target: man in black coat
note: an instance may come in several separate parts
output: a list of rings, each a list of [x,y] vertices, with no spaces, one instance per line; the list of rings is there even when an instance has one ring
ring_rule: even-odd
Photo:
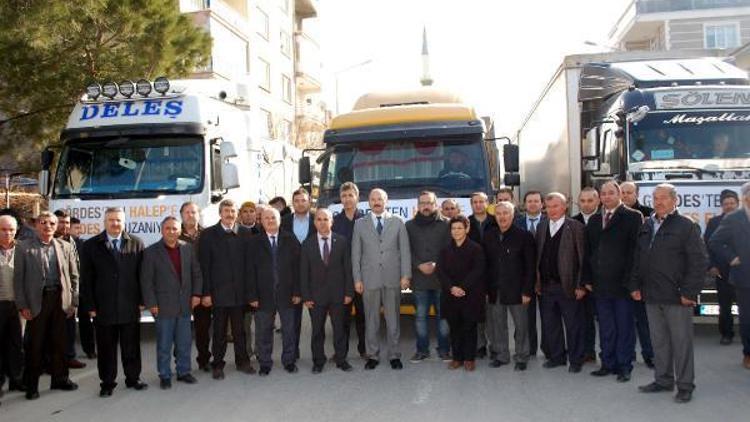
[[[650,384],[639,387],[640,391],[646,393],[673,391],[676,383],[678,390],[675,401],[681,403],[690,402],[694,386],[693,333],[693,310],[702,287],[708,261],[699,226],[691,219],[677,213],[677,193],[673,184],[658,184],[653,193],[655,212],[642,226],[639,232],[631,280],[628,287],[634,300],[645,301],[655,354],[655,380]]]
[[[247,296],[247,278],[245,268],[247,257],[248,242],[252,235],[251,231],[237,223],[237,207],[232,199],[224,199],[219,205],[220,222],[206,229],[200,234],[198,252],[204,287],[204,304],[213,307],[212,372],[213,378],[219,380],[224,378],[225,357],[227,345],[227,324],[231,323],[231,327],[234,341],[235,362],[237,369],[250,375],[255,372],[250,362],[246,347],[243,319]]]
[[[282,363],[287,373],[295,373],[299,370],[296,365],[299,338],[296,328],[296,308],[301,304],[301,295],[299,279],[300,244],[292,233],[279,231],[281,217],[277,209],[265,208],[261,216],[261,221],[265,233],[254,236],[248,249],[247,261],[249,265],[248,277],[249,287],[248,301],[252,307],[256,309],[256,352],[260,366],[259,375],[266,376],[270,373],[272,365],[274,318],[278,312],[281,321],[282,341]]]
[[[108,208],[105,212],[104,220],[105,231],[91,238],[84,243],[80,256],[81,278],[81,304],[94,319],[98,354],[98,369],[101,382],[100,397],[110,397],[116,385],[117,369],[117,346],[120,345],[121,359],[127,387],[137,390],[145,390],[148,386],[139,379],[141,370],[140,331],[140,317],[143,304],[140,281],[140,273],[144,244],[138,237],[124,232],[125,214],[121,208]]]
[[[719,309],[719,322],[718,327],[721,337],[720,344],[724,345],[728,345],[732,343],[734,335],[733,325],[734,323],[734,318],[732,314],[732,306],[735,300],[735,287],[729,283],[729,275],[730,267],[728,262],[724,262],[720,260],[716,253],[709,249],[709,272],[714,277],[717,289]],[[707,223],[703,238],[707,246],[712,236],[718,228],[724,217],[736,210],[739,206],[739,198],[735,191],[727,189],[722,191],[720,195],[720,202],[722,210],[722,214],[712,217]]]
[[[483,245],[487,263],[489,284],[488,289],[490,305],[488,315],[493,321],[491,325],[495,331],[494,337],[497,341],[493,346],[498,355],[489,365],[496,368],[510,363],[509,340],[507,313],[511,314],[515,330],[514,336],[515,344],[515,370],[522,371],[526,369],[529,358],[528,325],[528,316],[527,307],[533,295],[534,281],[536,274],[536,253],[534,239],[530,233],[519,228],[513,224],[515,208],[512,203],[503,201],[495,205],[495,217],[497,228],[488,232],[485,236]]]
[[[609,181],[601,186],[602,211],[593,215],[589,220],[585,230],[586,238],[586,257],[584,263],[583,279],[587,289],[592,293],[591,299],[595,304],[599,318],[600,343],[602,364],[600,369],[591,373],[595,376],[604,376],[616,373],[618,382],[626,382],[630,380],[632,369],[632,357],[635,352],[635,334],[633,304],[627,286],[630,279],[638,233],[642,220],[640,213],[627,207],[622,203],[619,185],[614,181]]]
[[[590,295],[586,295],[582,301],[583,303],[585,316],[584,331],[584,362],[596,362],[596,354],[595,350],[596,336],[595,314],[596,312],[594,298]],[[580,222],[586,226],[590,220],[591,217],[597,213],[600,203],[599,192],[594,188],[589,186],[583,188],[579,194],[578,199],[579,213],[571,217]]]
[[[470,226],[468,236],[473,241],[479,245],[482,245],[485,234],[496,227],[496,223],[492,217],[488,212],[488,198],[486,194],[482,192],[476,192],[471,195],[471,202],[472,213],[468,218]],[[492,337],[495,331],[491,325],[491,319],[484,321],[480,321],[477,325],[478,336],[476,357],[480,359],[484,358],[489,353],[490,359],[494,359],[496,355],[493,343],[497,341]]]
[[[634,306],[635,324],[639,342],[641,347],[641,353],[645,363],[650,368],[654,367],[653,359],[654,357],[654,352],[651,339],[647,314],[644,301],[635,301]],[[649,218],[653,213],[654,209],[640,203],[638,199],[639,190],[638,186],[633,182],[627,181],[620,185],[622,200],[625,205],[630,208],[640,212],[645,220]],[[635,352],[632,359],[635,361]]]
[[[334,357],[337,367],[345,371],[353,369],[346,359],[347,348],[345,343],[347,339],[344,330],[344,307],[351,303],[354,293],[350,248],[345,237],[332,232],[333,218],[331,211],[325,208],[319,208],[315,215],[316,236],[307,238],[301,247],[300,270],[300,279],[302,300],[310,313],[312,329],[311,346],[313,357],[313,373],[320,373],[327,361],[324,351],[326,318],[330,316],[334,337]]]

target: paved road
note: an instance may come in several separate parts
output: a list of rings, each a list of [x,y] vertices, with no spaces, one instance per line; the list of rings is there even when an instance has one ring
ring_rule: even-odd
[[[329,364],[321,375],[310,374],[309,327],[303,327],[303,350],[299,374],[286,374],[278,363],[269,377],[247,376],[235,371],[233,365],[227,365],[226,380],[214,381],[207,373],[198,373],[199,385],[186,385],[175,382],[171,391],[159,391],[155,365],[155,347],[150,327],[144,335],[144,379],[152,386],[147,392],[135,392],[119,387],[112,398],[99,399],[95,363],[89,361],[89,367],[72,372],[73,379],[80,384],[80,389],[73,393],[42,391],[40,400],[28,403],[19,393],[5,394],[0,409],[0,422],[48,421],[223,421],[364,421],[445,420],[465,422],[472,421],[668,421],[745,422],[750,421],[750,372],[740,366],[741,347],[736,343],[731,346],[719,346],[714,326],[696,325],[696,345],[697,387],[693,402],[685,405],[674,404],[670,394],[644,395],[636,391],[636,386],[651,381],[653,373],[641,363],[636,365],[631,383],[617,384],[613,378],[597,379],[587,374],[597,366],[588,364],[580,374],[569,374],[565,368],[547,370],[541,367],[542,359],[532,360],[526,373],[517,373],[507,366],[497,369],[488,368],[486,360],[480,361],[474,373],[447,370],[444,363],[436,360],[415,364],[407,363],[414,348],[412,317],[402,317],[402,343],[405,366],[403,371],[393,371],[386,364],[366,373],[359,358],[350,359],[356,370],[345,374]],[[43,378],[40,385],[47,386],[48,378]]]

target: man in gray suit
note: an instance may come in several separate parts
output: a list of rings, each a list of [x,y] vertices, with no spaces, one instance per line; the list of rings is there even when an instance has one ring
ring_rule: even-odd
[[[54,238],[58,218],[53,213],[44,211],[38,217],[36,223],[36,237],[19,243],[15,253],[14,266],[14,286],[16,305],[21,315],[27,322],[28,336],[26,362],[27,399],[32,400],[39,398],[38,388],[39,378],[42,372],[42,360],[49,353],[51,366],[50,371],[52,376],[51,389],[70,391],[79,387],[68,378],[68,369],[65,363],[66,331],[65,320],[74,314],[78,303],[78,281],[79,277],[77,259],[74,248],[70,243]],[[45,347],[51,348],[47,353]]]
[[[180,222],[174,216],[168,216],[161,223],[162,240],[150,246],[145,250],[141,271],[141,285],[144,303],[154,317],[157,336],[157,366],[162,390],[171,388],[171,378],[172,374],[170,364],[173,346],[175,348],[176,360],[177,380],[191,385],[198,381],[190,374],[192,340],[190,312],[200,303],[202,292],[202,276],[192,245],[180,240],[181,230]]]
[[[411,275],[411,259],[408,235],[405,225],[402,219],[385,211],[387,194],[384,190],[376,188],[369,193],[370,216],[357,220],[354,226],[352,245],[352,261],[355,290],[363,296],[366,324],[366,346],[368,357],[365,369],[372,370],[379,364],[379,348],[380,310],[382,305],[386,321],[388,354],[392,369],[403,369],[398,346],[400,331],[399,323],[400,311],[400,290],[409,288]]]

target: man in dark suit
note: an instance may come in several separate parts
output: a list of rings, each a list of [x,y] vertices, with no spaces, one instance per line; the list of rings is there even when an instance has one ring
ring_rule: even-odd
[[[596,333],[595,316],[596,312],[594,300],[592,296],[587,294],[582,301],[584,308],[585,319],[584,330],[584,362],[596,362],[595,344],[596,340]],[[579,213],[572,217],[586,226],[592,216],[596,214],[599,208],[600,202],[598,191],[592,187],[584,187],[579,194],[578,201]]]
[[[483,192],[476,192],[471,195],[470,201],[472,209],[472,214],[468,217],[470,226],[468,236],[473,241],[479,245],[482,245],[484,237],[487,233],[495,228],[496,224],[493,218],[488,212],[488,196]],[[496,355],[494,344],[498,341],[493,338],[495,330],[492,326],[492,319],[487,317],[486,321],[477,323],[477,330],[478,336],[476,357],[480,359],[485,357],[489,354],[490,359],[495,359]]]
[[[81,265],[81,296],[83,305],[89,312],[95,323],[98,358],[98,369],[101,382],[100,397],[110,397],[116,385],[117,369],[117,346],[120,345],[122,366],[126,377],[126,387],[141,391],[148,387],[140,378],[141,368],[140,333],[140,315],[143,303],[140,282],[140,269],[144,244],[138,237],[124,232],[125,216],[124,209],[113,207],[105,210],[104,221],[105,231],[85,241],[80,255]]]
[[[721,337],[720,344],[724,345],[728,345],[732,343],[734,335],[733,324],[734,326],[734,317],[732,313],[732,306],[735,300],[735,289],[733,285],[729,283],[729,274],[730,268],[727,262],[722,262],[715,253],[709,249],[709,272],[714,277],[717,289],[719,308],[719,322],[718,327]],[[720,202],[722,210],[722,214],[712,217],[707,223],[704,235],[704,241],[707,245],[712,236],[718,228],[724,217],[736,210],[739,206],[739,197],[735,191],[727,189],[722,191],[720,195]]]
[[[724,217],[718,228],[709,241],[709,247],[720,265],[729,264],[728,282],[734,286],[739,310],[740,334],[743,345],[743,365],[746,369],[750,369],[750,240],[750,190],[750,182],[742,184],[741,191],[743,207]]]
[[[694,387],[693,330],[693,310],[702,287],[708,261],[699,226],[690,218],[679,214],[677,210],[678,195],[674,185],[664,183],[656,186],[653,193],[655,212],[641,227],[639,231],[631,280],[628,287],[634,300],[645,301],[655,354],[655,382],[639,387],[642,393],[654,393],[674,390],[676,383],[678,391],[674,399],[679,403],[685,403],[691,400]]]
[[[618,382],[626,382],[630,380],[632,369],[632,357],[635,352],[635,335],[633,305],[627,286],[630,279],[638,233],[642,219],[641,213],[622,205],[619,187],[615,181],[609,181],[601,186],[602,211],[593,215],[589,220],[585,230],[586,236],[586,258],[584,263],[583,280],[595,303],[599,320],[600,343],[602,364],[600,369],[591,373],[595,376],[603,376],[617,374]]]
[[[543,336],[549,357],[544,364],[545,369],[564,365],[569,362],[569,373],[580,373],[583,362],[583,331],[584,315],[581,301],[587,292],[581,279],[584,255],[584,227],[580,222],[564,216],[567,209],[567,199],[562,193],[552,192],[545,197],[548,219],[542,221],[537,228],[537,263],[538,274],[536,289],[540,297]],[[563,321],[565,326],[563,336]]]
[[[68,368],[65,364],[66,333],[65,320],[74,314],[78,303],[78,264],[74,248],[70,243],[53,238],[58,218],[52,213],[44,211],[36,218],[36,237],[20,242],[16,248],[14,262],[13,287],[17,309],[27,322],[26,385],[26,399],[33,400],[39,398],[38,386],[42,368],[43,359],[47,354],[50,358],[51,388],[68,391],[75,390],[79,387],[69,379]]]
[[[226,199],[219,203],[220,222],[202,231],[199,242],[199,259],[203,277],[204,289],[204,305],[213,306],[212,373],[213,378],[219,380],[224,378],[225,357],[227,345],[227,326],[230,322],[234,341],[235,363],[238,370],[247,374],[255,373],[247,353],[243,321],[247,295],[246,264],[248,243],[252,235],[250,230],[237,224],[237,209],[234,201]]]
[[[364,216],[363,212],[357,208],[359,197],[359,188],[352,182],[344,182],[340,188],[340,198],[342,206],[342,211],[334,216],[332,231],[345,237],[350,251],[355,222]],[[361,358],[366,359],[364,306],[361,293],[355,292],[352,301],[349,305],[345,305],[344,310],[345,316],[344,329],[346,337],[345,345],[348,354],[351,321],[354,319],[358,340],[357,349]],[[355,314],[354,318],[351,317],[352,310],[354,306]]]
[[[316,236],[307,238],[301,247],[300,270],[300,278],[302,299],[305,305],[309,309],[312,327],[311,347],[313,356],[313,373],[321,373],[326,361],[324,350],[326,318],[330,316],[334,337],[334,357],[337,367],[349,372],[352,368],[346,359],[346,336],[344,332],[344,306],[351,303],[354,292],[351,263],[351,252],[346,238],[332,232],[333,218],[332,212],[325,208],[320,208],[315,214]]]
[[[543,200],[543,196],[540,191],[530,190],[524,194],[524,205],[525,213],[519,213],[515,218],[514,224],[520,228],[530,232],[537,242],[539,241],[536,237],[537,229],[541,223],[547,221],[547,216],[542,213]],[[536,292],[532,297],[528,307],[529,341],[529,350],[530,356],[536,356],[537,349],[540,348],[544,354],[545,358],[549,359],[550,355],[545,343],[544,332],[541,335],[541,347],[539,347],[539,337],[537,330],[537,316],[538,298]],[[540,318],[542,310],[540,305],[539,310]]]
[[[248,302],[256,311],[256,352],[260,367],[259,376],[267,376],[272,369],[273,335],[275,317],[278,312],[281,321],[282,343],[282,352],[281,359],[285,370],[289,373],[296,373],[297,348],[299,341],[296,326],[296,308],[301,302],[299,271],[300,247],[299,243],[293,234],[279,230],[281,216],[275,208],[270,207],[263,210],[261,221],[265,233],[253,237],[247,254],[249,291]]]
[[[154,315],[157,337],[157,366],[162,390],[171,388],[171,360],[174,347],[176,362],[177,380],[191,385],[198,381],[191,375],[191,360],[190,356],[192,347],[191,312],[200,302],[203,289],[201,271],[192,245],[180,240],[180,222],[174,216],[168,216],[161,223],[162,240],[145,249],[141,273],[142,291],[145,307]]]

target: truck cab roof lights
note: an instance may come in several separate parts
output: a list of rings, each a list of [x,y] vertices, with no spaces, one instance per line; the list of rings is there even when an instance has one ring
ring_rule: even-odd
[[[102,92],[102,88],[100,84],[99,84],[95,82],[90,84],[86,87],[86,93],[87,97],[91,100],[95,100],[100,96]]]
[[[124,80],[119,83],[119,90],[120,94],[127,98],[129,98],[133,95],[135,91],[135,87],[132,81],[128,80]]]
[[[152,90],[152,86],[150,82],[149,81],[144,79],[141,79],[136,82],[136,91],[140,96],[144,97],[148,97]]]
[[[162,95],[164,95],[169,91],[170,85],[169,81],[166,77],[162,76],[155,79],[153,84],[154,90],[158,93]]]
[[[107,82],[102,85],[102,95],[110,99],[112,99],[117,95],[118,89],[117,84],[114,84],[116,83],[109,81],[111,82]]]

